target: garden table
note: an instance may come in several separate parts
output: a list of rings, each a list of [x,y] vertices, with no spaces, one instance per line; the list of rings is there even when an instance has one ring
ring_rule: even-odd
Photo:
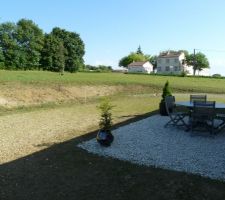
[[[181,102],[176,102],[176,105],[179,106],[183,106],[189,108],[193,108],[194,106],[193,102],[187,101],[179,101]],[[225,109],[225,103],[217,103],[216,101],[215,107],[217,110],[220,109]]]
[[[225,128],[225,114],[223,114],[222,115],[221,110],[225,110],[225,103],[217,103],[217,101],[215,105],[216,113],[216,118],[214,119],[218,119],[222,121],[216,128],[215,126],[216,131],[218,132]],[[182,106],[186,107],[190,109],[192,109],[194,106],[193,102],[187,101],[181,101],[174,103],[178,106]]]

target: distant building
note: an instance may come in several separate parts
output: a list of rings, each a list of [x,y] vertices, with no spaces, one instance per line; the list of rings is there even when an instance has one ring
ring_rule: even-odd
[[[179,74],[183,72],[184,71],[188,71],[187,67],[184,63],[185,58],[185,54],[182,52],[167,51],[160,54],[157,59],[157,73],[166,74]]]
[[[187,66],[184,61],[185,59],[185,55],[183,52],[179,51],[178,52],[174,51],[165,51],[167,52],[163,52],[158,56],[157,61],[157,73],[160,74],[181,74],[182,72],[186,72],[188,76],[189,75],[193,75],[193,66]],[[200,71],[196,70],[196,75],[209,76],[209,71],[208,69],[204,69]]]
[[[153,72],[153,66],[149,61],[145,61],[143,62],[133,62],[128,65],[128,72],[133,73],[149,73]]]

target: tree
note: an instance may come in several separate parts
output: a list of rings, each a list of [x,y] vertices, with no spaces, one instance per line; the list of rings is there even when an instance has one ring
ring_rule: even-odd
[[[136,52],[138,54],[142,54],[143,56],[143,53],[141,49],[141,48],[140,44]]]
[[[2,49],[0,46],[0,69],[3,69],[4,68],[4,64],[5,60]]]
[[[191,54],[186,57],[186,62],[188,66],[193,66],[193,71],[194,75],[196,74],[196,70],[199,70],[200,71],[206,68],[209,68],[209,62],[207,58],[203,53],[199,52],[198,53],[194,55],[195,54]]]
[[[57,27],[53,29],[51,33],[46,35],[45,38],[45,42],[44,47],[42,53],[42,59],[41,64],[43,69],[47,70],[56,71],[64,71],[74,72],[81,68],[83,69],[84,65],[83,54],[84,56],[84,46],[83,42],[79,36],[78,34],[61,29]]]
[[[98,69],[101,71],[106,72],[111,72],[112,70],[112,66],[98,65],[97,68]]]
[[[119,62],[119,66],[121,67],[125,67],[127,68],[130,63],[140,61],[147,61],[148,59],[145,55],[141,54],[133,53],[134,52],[130,53],[128,56],[123,57]]]
[[[11,69],[16,68],[16,66],[19,62],[18,55],[18,51],[19,47],[16,40],[16,34],[17,29],[15,24],[13,23],[8,22],[0,24],[0,44],[2,57],[4,58],[4,65],[6,69]]]
[[[19,47],[19,52],[20,63],[18,67],[26,70],[27,69],[36,69],[39,67],[39,63],[41,55],[41,51],[43,47],[44,40],[44,36],[43,32],[32,20],[22,19],[18,21],[17,26],[16,37],[17,43]]]
[[[36,69],[41,67],[46,70],[56,71],[60,71],[63,73],[64,70],[72,72],[76,71],[80,68],[84,68],[84,62],[83,57],[85,52],[84,49],[84,44],[80,37],[77,33],[67,31],[63,29],[58,28],[54,28],[50,34],[44,35],[42,30],[31,20],[21,19],[16,24],[8,22],[0,24],[0,67],[4,66],[6,70],[7,69],[21,69],[25,70],[30,69]]]
[[[213,74],[212,77],[219,78],[223,76],[220,74]]]
[[[60,28],[56,27],[55,29],[54,27],[51,34],[56,37],[60,39],[63,43],[64,48],[65,48],[67,53],[65,56],[65,70],[71,72],[76,72],[79,68],[83,68],[84,66],[84,62],[83,57],[85,53],[84,46],[84,44],[79,35],[80,34],[78,34],[74,32],[70,32]]]
[[[43,70],[47,70],[52,71],[64,73],[65,63],[65,55],[67,54],[66,50],[63,45],[63,43],[60,39],[55,37],[51,34],[47,34],[45,37],[44,47],[43,47],[41,55],[42,55],[41,63]]]
[[[24,69],[37,68],[38,65],[39,67],[40,53],[43,43],[43,35],[42,30],[38,28],[38,26],[34,24],[31,20],[22,19],[16,24],[8,22],[0,24],[0,46],[2,50],[2,53],[4,57],[4,64],[7,69]]]
[[[154,70],[155,69],[157,68],[157,60],[158,56],[154,55],[154,56],[149,55],[145,55],[145,56],[150,63],[152,64]]]
[[[186,58],[189,54],[190,53],[186,50],[178,50],[178,52],[183,52]]]

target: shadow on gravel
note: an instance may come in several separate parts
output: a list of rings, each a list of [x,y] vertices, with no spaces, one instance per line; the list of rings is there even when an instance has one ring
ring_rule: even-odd
[[[225,183],[219,182],[193,175],[189,175],[184,173],[135,165],[130,163],[109,158],[100,157],[89,153],[75,146],[82,141],[95,137],[96,132],[92,132],[83,136],[58,144],[43,144],[43,146],[48,146],[48,148],[17,160],[4,164],[0,166],[0,200],[10,199],[21,200],[55,200],[60,199],[64,200],[72,199],[83,200],[81,199],[102,200],[100,199],[108,200],[133,199],[137,200],[158,199],[171,199],[175,200],[190,199],[224,199],[225,195]],[[152,112],[126,121],[116,125],[113,127],[115,128],[147,117],[157,112]]]

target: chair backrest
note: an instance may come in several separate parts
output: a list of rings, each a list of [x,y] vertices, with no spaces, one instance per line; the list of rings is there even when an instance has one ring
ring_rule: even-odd
[[[190,102],[193,103],[195,101],[202,101],[206,102],[207,100],[207,95],[190,95]]]
[[[194,104],[193,111],[193,116],[199,118],[199,120],[204,119],[210,119],[214,118],[216,113],[215,110],[215,101],[194,101],[193,104]]]
[[[166,96],[165,98],[166,110],[168,114],[172,113],[175,107],[175,97],[173,96]]]

